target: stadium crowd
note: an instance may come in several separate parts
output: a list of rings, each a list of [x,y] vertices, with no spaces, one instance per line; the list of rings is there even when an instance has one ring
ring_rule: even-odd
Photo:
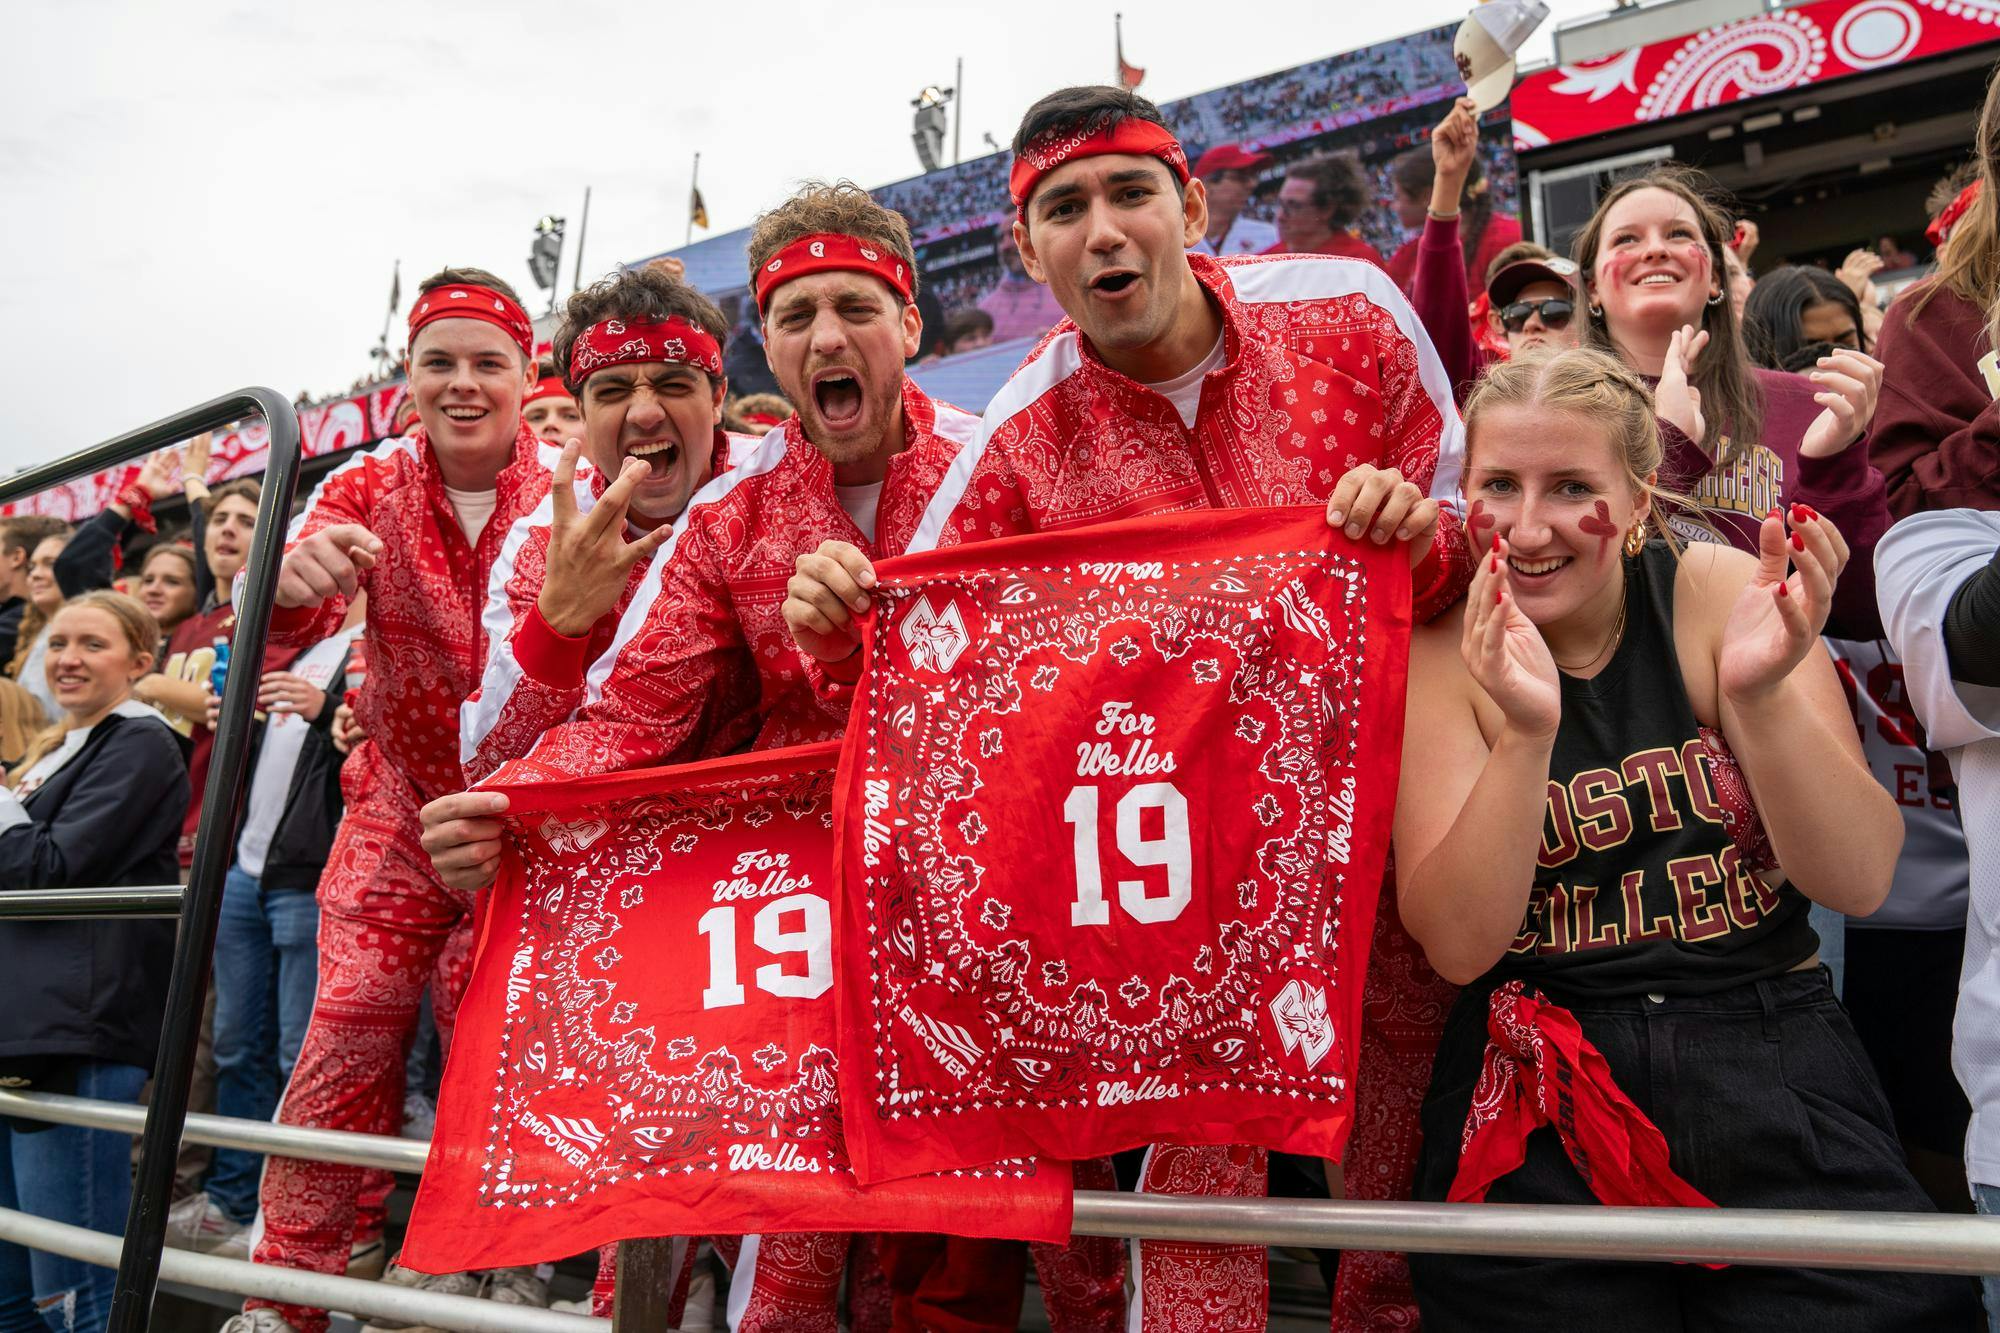
[[[340,463],[293,516],[258,690],[254,765],[224,891],[201,1110],[387,1135],[426,1115],[406,1094],[457,1023],[478,899],[500,857],[505,798],[475,785],[508,764],[569,777],[837,737],[874,562],[912,549],[1184,508],[1312,503],[1352,537],[1407,548],[1417,588],[1406,739],[1383,927],[1410,966],[1371,993],[1371,1013],[1413,997],[1436,1016],[1408,1062],[1362,1060],[1356,1097],[1376,1125],[1335,1173],[1218,1147],[1078,1167],[1149,1191],[1262,1195],[1281,1171],[1356,1198],[2000,1212],[2000,694],[2000,382],[1991,348],[2000,297],[2000,79],[1981,110],[1978,158],[1935,201],[1935,272],[1883,305],[1866,252],[1842,267],[1756,266],[1755,237],[1698,171],[1657,166],[1608,188],[1567,257],[1524,241],[1469,100],[1421,134],[1381,130],[1361,152],[1285,159],[1237,145],[1286,108],[1228,104],[1193,167],[1157,108],[1123,88],[1064,89],[1031,107],[1016,136],[1014,173],[944,198],[944,215],[1005,210],[993,287],[950,285],[942,353],[1061,327],[1077,348],[1058,375],[1042,342],[984,423],[916,388],[923,218],[849,185],[809,185],[760,219],[749,243],[755,301],[726,315],[667,265],[614,273],[572,297],[545,363],[515,292],[479,267],[428,277],[410,313],[408,432]],[[106,511],[77,526],[25,515],[0,521],[0,885],[157,885],[187,872],[259,496],[255,480],[207,488],[207,441],[149,460]],[[688,1247],[675,1326],[770,1330],[1013,1328],[1031,1262],[1055,1329],[1261,1329],[1269,1314],[1262,1250],[1237,1246],[777,1236]],[[1333,1328],[1594,1326],[1610,1308],[1638,1327],[2000,1328],[2000,1286],[1953,1278],[1848,1271],[1343,1254],[1327,1261]],[[12,975],[0,1024],[0,1084],[135,1103],[154,1063],[173,927],[133,922],[0,924]],[[228,1150],[187,1162],[169,1241],[200,1251],[532,1306],[550,1302],[546,1266],[431,1276],[386,1260],[388,1174]],[[129,1147],[113,1134],[0,1120],[0,1206],[117,1233],[129,1200]],[[1532,1100],[1544,1040],[1596,1053],[1579,1104],[1658,1150],[1594,1163],[1552,1123],[1496,1149],[1467,1119],[1499,1051]],[[109,1272],[0,1242],[0,1329],[105,1327]],[[1058,463],[1132,450],[1181,482],[1113,496]],[[1294,383],[1353,395],[1361,426],[1312,431],[1283,404]],[[321,1333],[327,1312],[253,1299],[228,1333]],[[731,346],[754,323],[769,394],[733,380]],[[1407,69],[1338,75],[1364,102],[1407,85]],[[1571,887],[1646,883],[1594,917]],[[1691,864],[1730,886],[1727,911],[1700,905]],[[617,1258],[606,1246],[590,1305],[608,1314]],[[180,503],[191,526],[163,531],[155,515]]]

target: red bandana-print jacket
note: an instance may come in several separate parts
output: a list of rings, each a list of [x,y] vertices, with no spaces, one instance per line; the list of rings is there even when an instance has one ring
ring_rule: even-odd
[[[1345,471],[1362,462],[1393,468],[1440,499],[1456,499],[1464,439],[1447,374],[1407,302],[1381,268],[1351,259],[1314,256],[1228,257],[1188,256],[1195,275],[1222,311],[1226,361],[1207,378],[1191,432],[1168,399],[1106,366],[1070,320],[1057,326],[994,398],[981,425],[981,438],[961,454],[924,517],[912,550],[1176,510],[1324,503]],[[1439,523],[1432,551],[1414,572],[1415,615],[1425,621],[1460,597],[1471,572],[1462,525],[1449,507]]]
[[[490,572],[482,624],[489,654],[479,688],[464,702],[460,719],[460,755],[467,784],[475,784],[508,760],[525,754],[546,730],[570,718],[583,699],[586,666],[611,646],[617,624],[645,575],[645,565],[635,565],[613,610],[581,637],[559,635],[540,614],[537,603],[545,578],[554,517],[553,499],[546,496],[533,512],[514,524]],[[711,476],[721,475],[760,443],[761,437],[718,431]],[[604,474],[580,462],[573,491],[579,516],[588,515],[609,483]]]
[[[799,555],[830,539],[851,543],[875,560],[904,552],[945,472],[975,432],[978,418],[930,398],[906,378],[902,404],[907,447],[891,460],[881,491],[874,539],[862,533],[838,501],[831,466],[793,417],[692,499],[675,536],[650,561],[608,648],[589,668],[582,706],[572,719],[548,730],[526,755],[502,764],[488,781],[502,785],[684,761],[745,748],[766,749],[838,738],[851,693],[824,678],[796,647],[780,612]]]
[[[384,443],[327,474],[288,533],[288,547],[334,524],[361,524],[382,540],[384,550],[360,580],[369,600],[364,641],[368,672],[356,706],[357,720],[384,758],[411,784],[420,802],[461,790],[458,731],[460,704],[478,685],[486,654],[480,615],[490,569],[516,520],[534,509],[547,495],[557,454],[524,425],[518,430],[512,461],[497,475],[495,508],[476,542],[469,542],[452,506],[424,431]],[[346,614],[346,598],[336,597],[314,606],[275,609],[270,629],[274,642],[308,645],[332,635]]]

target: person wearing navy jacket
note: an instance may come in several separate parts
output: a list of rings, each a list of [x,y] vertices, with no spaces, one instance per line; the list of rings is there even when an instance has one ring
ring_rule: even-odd
[[[151,669],[159,640],[158,624],[140,604],[118,593],[91,592],[66,604],[51,620],[45,672],[64,719],[36,740],[0,795],[0,892],[55,887],[166,884],[177,881],[176,841],[190,792],[182,743],[156,711],[132,698],[132,684]],[[169,979],[174,931],[171,921],[0,922],[0,1086],[64,1092],[99,1100],[135,1103],[154,1062]],[[117,1135],[0,1119],[0,1207],[114,1234],[122,1229],[130,1194],[130,1145]],[[79,1333],[104,1329],[111,1299],[112,1271],[0,1242],[0,1328],[40,1327],[42,1314]]]

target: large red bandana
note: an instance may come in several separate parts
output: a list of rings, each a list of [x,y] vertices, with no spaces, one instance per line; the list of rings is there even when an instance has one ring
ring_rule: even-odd
[[[1061,1162],[1015,1162],[861,1189],[848,1165],[839,1107],[832,923],[833,743],[659,769],[508,787],[510,845],[482,913],[475,966],[459,1016],[432,1146],[401,1260],[426,1272],[526,1263],[631,1236],[801,1231],[910,1230],[1049,1240],[1069,1234],[1071,1173]]]
[[[1034,140],[1015,158],[1009,176],[1009,194],[1016,208],[1024,211],[1038,181],[1048,173],[1070,161],[1095,155],[1122,154],[1153,156],[1162,161],[1183,185],[1190,179],[1187,153],[1169,130],[1137,117],[1127,116],[1109,129],[1094,133],[1046,134]]]
[[[723,374],[721,348],[714,338],[698,326],[675,315],[659,322],[608,320],[590,326],[579,335],[571,351],[569,373],[579,386],[589,375],[613,365],[657,362],[687,364],[718,378]]]
[[[482,320],[505,330],[526,356],[531,358],[534,338],[532,322],[518,303],[495,289],[481,285],[464,284],[438,287],[422,294],[411,310],[408,321],[408,343],[413,347],[417,333],[428,324],[444,319],[463,318]]]
[[[540,379],[535,385],[523,398],[523,407],[538,401],[551,398],[563,398],[568,399],[574,397],[560,378],[551,376]]]
[[[907,263],[892,250],[877,243],[838,233],[820,233],[803,237],[787,246],[759,269],[755,277],[755,293],[760,314],[767,310],[770,291],[795,278],[825,271],[850,271],[871,274],[885,281],[906,303],[912,300],[912,274]]]
[[[1410,596],[1409,564],[1398,550],[1346,540],[1316,507],[1198,511],[963,546],[881,562],[840,773],[840,1050],[848,1146],[858,1175],[869,1182],[1030,1152],[1075,1162],[1145,1143],[1251,1145],[1337,1159],[1351,1123],[1359,1009],[1399,767]]]

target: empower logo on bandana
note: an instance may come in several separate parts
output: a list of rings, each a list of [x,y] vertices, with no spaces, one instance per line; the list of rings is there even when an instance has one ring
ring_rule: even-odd
[[[1076,1161],[1151,1142],[1250,1144],[1335,1157],[1347,1133],[1358,1011],[1400,757],[1410,578],[1402,552],[1348,543],[1314,507],[1182,514],[973,545],[881,562],[842,759],[837,894],[843,1116],[857,1175],[870,1182],[1026,1153]]]

